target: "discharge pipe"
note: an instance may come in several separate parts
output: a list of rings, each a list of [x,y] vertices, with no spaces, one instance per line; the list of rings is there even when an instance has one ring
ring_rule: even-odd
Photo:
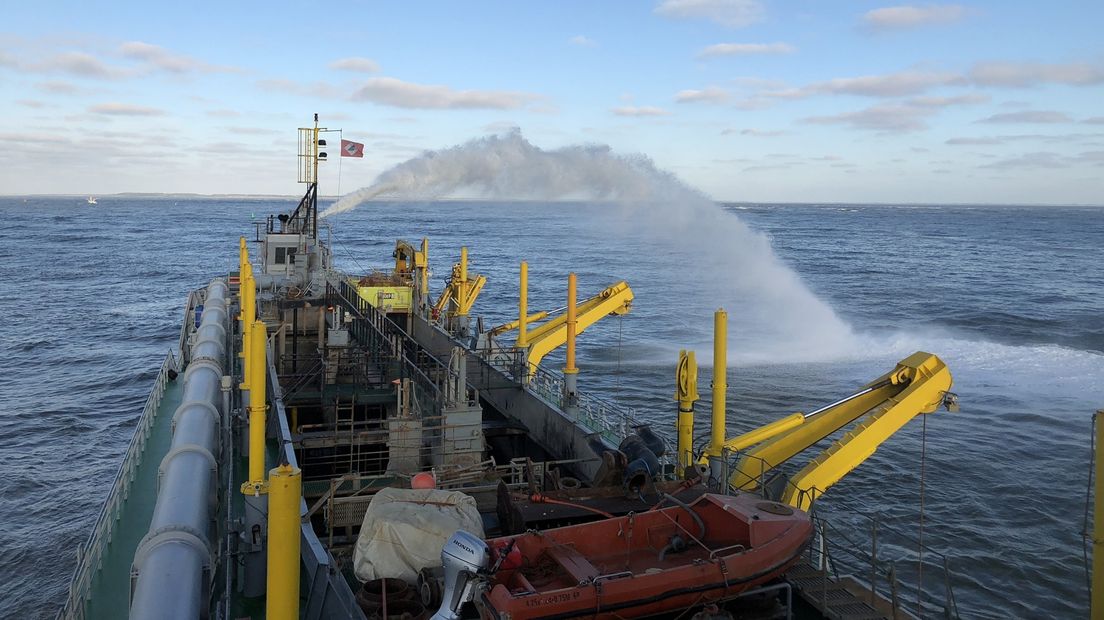
[[[133,559],[132,573],[137,575],[131,597],[130,617],[136,619],[195,620],[208,609],[208,580],[213,569],[210,530],[216,503],[217,454],[220,445],[221,395],[221,385],[226,357],[226,326],[228,317],[229,288],[222,279],[214,279],[207,288],[202,319],[191,346],[191,360],[184,374],[181,404],[173,415],[171,448],[160,463],[158,495],[148,532],[138,546]]]

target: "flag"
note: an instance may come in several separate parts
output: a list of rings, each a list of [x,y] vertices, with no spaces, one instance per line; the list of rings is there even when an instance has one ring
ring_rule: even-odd
[[[342,139],[341,142],[341,157],[353,157],[362,158],[363,154],[364,144]]]

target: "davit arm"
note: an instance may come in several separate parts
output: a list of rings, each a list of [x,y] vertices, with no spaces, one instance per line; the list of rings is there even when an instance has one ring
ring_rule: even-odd
[[[894,370],[868,384],[859,392],[809,414],[797,413],[726,441],[726,450],[751,449],[740,455],[729,483],[739,490],[755,490],[764,475],[831,434],[857,420],[857,424],[792,477],[782,497],[783,502],[807,510],[816,498],[873,454],[880,445],[917,415],[931,413],[944,403],[953,411],[956,397],[949,393],[953,378],[944,362],[931,353],[917,352],[897,364]]]
[[[621,281],[590,298],[576,304],[577,335],[581,333],[605,316],[627,314],[631,309],[631,303],[634,297],[632,290],[625,281]],[[528,345],[528,362],[531,368],[536,367],[546,354],[567,343],[567,313],[565,311],[538,327],[532,328],[527,332],[526,340]],[[518,320],[491,329],[491,335],[498,335],[518,328]],[[538,321],[550,316],[550,312],[539,312],[528,317],[527,321]]]

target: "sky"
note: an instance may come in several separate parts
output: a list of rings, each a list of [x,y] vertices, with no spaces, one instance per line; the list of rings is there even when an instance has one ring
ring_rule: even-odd
[[[687,183],[722,201],[1043,204],[1104,204],[1104,2],[979,1],[960,4],[806,0],[664,0],[657,2],[235,2],[133,3],[92,1],[6,3],[0,38],[0,194],[106,194],[122,192],[296,194],[296,130],[319,112],[323,125],[366,145],[364,159],[331,158],[322,172],[322,194],[346,193],[370,184],[377,174],[418,154],[518,128],[531,143],[548,150],[575,144],[608,144],[616,153],[643,153]]]

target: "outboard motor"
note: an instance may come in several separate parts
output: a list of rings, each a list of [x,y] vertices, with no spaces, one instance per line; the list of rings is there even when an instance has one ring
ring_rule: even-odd
[[[459,620],[461,606],[472,598],[472,587],[475,577],[481,573],[485,573],[490,566],[490,549],[482,539],[466,531],[459,530],[452,535],[443,548],[441,554],[444,576],[441,606],[431,620]]]

